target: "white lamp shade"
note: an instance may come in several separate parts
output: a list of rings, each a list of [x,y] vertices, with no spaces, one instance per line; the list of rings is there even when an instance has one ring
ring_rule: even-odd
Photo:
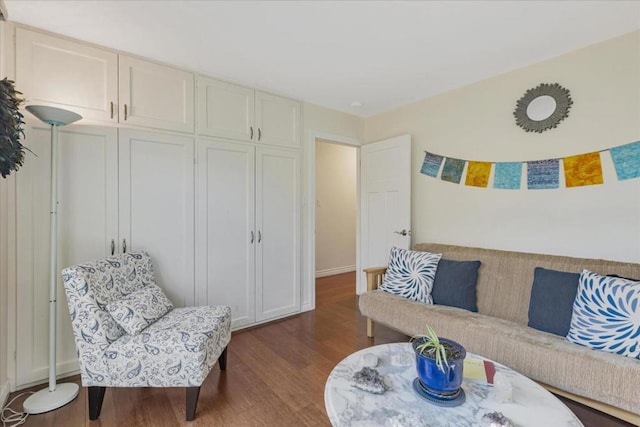
[[[29,105],[25,109],[42,121],[53,126],[64,126],[82,119],[82,116],[74,112],[58,108],[39,105]]]

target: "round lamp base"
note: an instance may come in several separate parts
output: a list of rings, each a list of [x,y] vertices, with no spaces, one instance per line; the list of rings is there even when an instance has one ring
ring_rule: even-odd
[[[24,401],[23,408],[24,412],[31,414],[39,414],[57,409],[65,405],[75,399],[79,392],[79,386],[74,383],[63,383],[61,384],[57,384],[55,390],[50,392],[48,388],[40,390],[32,395]]]

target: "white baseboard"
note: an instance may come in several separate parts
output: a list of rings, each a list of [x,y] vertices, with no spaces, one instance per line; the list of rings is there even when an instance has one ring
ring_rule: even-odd
[[[316,278],[323,277],[355,271],[357,266],[353,265],[349,265],[351,266],[346,266],[316,271]]]
[[[4,408],[4,406],[7,402],[10,392],[10,383],[8,379],[4,382],[4,383],[0,385],[0,408]]]

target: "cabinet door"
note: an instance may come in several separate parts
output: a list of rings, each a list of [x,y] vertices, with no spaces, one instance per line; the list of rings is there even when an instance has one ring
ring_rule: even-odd
[[[256,238],[254,226],[255,210],[254,193],[254,148],[243,144],[201,139],[198,143],[197,170],[197,229],[196,252],[197,260],[198,304],[211,305],[229,305],[232,310],[232,328],[236,329],[255,322],[255,244]]]
[[[294,100],[289,99],[262,92],[256,92],[256,126],[259,130],[258,137],[258,141],[268,144],[291,148],[300,148],[300,103]]]
[[[222,81],[199,76],[198,81],[198,133],[206,135],[249,141],[257,138],[257,131],[254,127],[254,90]]]
[[[34,154],[26,152],[24,165],[16,176],[17,227],[16,231],[17,253],[17,323],[16,385],[20,386],[48,378],[49,296],[49,252],[51,128],[28,116],[25,128],[27,144]],[[107,127],[96,127],[83,125],[59,128],[58,195],[58,272],[66,267],[110,255],[111,240],[117,238],[117,129]],[[61,277],[57,273],[57,374],[65,374],[78,369],[75,343]]]
[[[256,227],[258,231],[256,258],[256,317],[258,321],[274,318],[299,311],[300,307],[300,181],[300,152],[259,147],[256,151]]]
[[[119,141],[119,202],[120,250],[124,252],[147,251],[153,260],[156,283],[161,287],[176,306],[194,305],[194,172],[193,139],[179,136],[121,129]]]
[[[16,28],[16,86],[30,103],[49,105],[71,110],[83,116],[87,121],[116,122],[118,65],[117,54],[101,49],[19,28]]]
[[[194,75],[188,72],[126,56],[119,55],[119,96],[121,107],[119,111],[120,122],[135,125],[190,133],[194,131]]]

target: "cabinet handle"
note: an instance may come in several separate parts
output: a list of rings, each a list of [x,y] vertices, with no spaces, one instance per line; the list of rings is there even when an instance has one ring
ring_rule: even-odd
[[[254,231],[251,231],[250,236],[251,236],[250,239],[250,243],[253,244],[254,242]]]
[[[128,111],[127,104],[124,104],[124,119],[126,122],[128,115]]]
[[[253,132],[253,128],[254,127],[250,126],[250,139],[253,139],[254,131]]]
[[[112,102],[110,102],[110,118],[113,119],[114,117],[114,103]]]
[[[261,130],[262,129],[258,128],[258,141],[260,141],[261,137]]]
[[[127,246],[126,239],[127,238],[123,239],[123,246],[122,244],[123,253],[126,253],[127,251]]]
[[[257,240],[259,244],[261,241],[261,237],[262,239],[261,235],[261,231],[258,231],[258,240]]]
[[[115,253],[115,239],[112,239],[111,242],[111,255],[113,256]]]

